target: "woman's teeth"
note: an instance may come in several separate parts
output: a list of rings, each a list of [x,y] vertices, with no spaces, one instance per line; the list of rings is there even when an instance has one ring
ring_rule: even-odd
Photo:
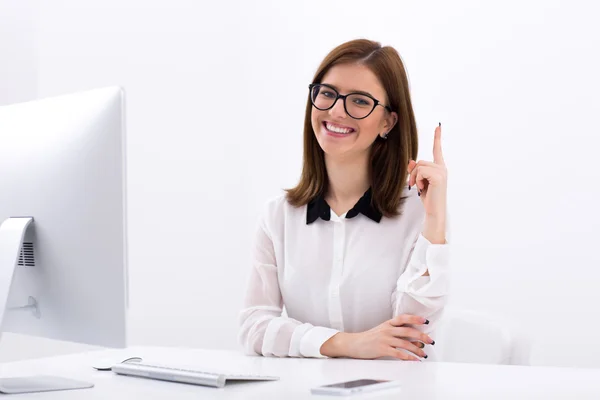
[[[330,131],[337,133],[344,134],[348,134],[353,132],[354,130],[355,129],[343,128],[342,128],[326,123],[326,128]]]

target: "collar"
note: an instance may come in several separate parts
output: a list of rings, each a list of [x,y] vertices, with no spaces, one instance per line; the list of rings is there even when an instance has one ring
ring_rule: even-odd
[[[379,224],[383,214],[373,207],[372,202],[372,188],[369,188],[353,207],[346,214],[347,219],[356,217],[360,213]],[[306,223],[310,224],[314,222],[319,218],[329,222],[331,215],[331,211],[330,207],[325,200],[322,194],[321,194],[309,202],[307,206]]]

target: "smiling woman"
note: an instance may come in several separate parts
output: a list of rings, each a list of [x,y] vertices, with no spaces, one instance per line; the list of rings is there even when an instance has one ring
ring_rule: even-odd
[[[245,304],[240,316],[240,340],[247,352],[266,356],[378,358],[389,356],[405,360],[420,360],[436,353],[432,350],[434,331],[446,302],[448,287],[448,245],[446,241],[446,172],[441,149],[441,124],[435,130],[433,162],[414,160],[418,152],[418,137],[405,68],[396,50],[368,40],[357,40],[345,43],[331,51],[320,65],[309,88],[304,127],[304,155],[302,175],[297,186],[267,203],[256,233],[254,257]],[[288,317],[281,316],[284,305]]]
[[[326,192],[329,181],[326,177],[325,154],[349,157],[360,156],[364,163],[370,164],[369,177],[373,182],[373,201],[386,216],[398,215],[403,186],[396,183],[405,181],[409,160],[416,158],[418,151],[418,137],[405,68],[397,52],[392,47],[382,47],[365,40],[346,43],[333,50],[323,61],[314,76],[306,109],[304,135],[304,164],[302,178],[298,186],[287,193],[293,205],[301,205],[313,198],[320,192]],[[354,130],[354,134],[345,141],[332,141],[325,123]],[[388,141],[376,140],[378,136]],[[397,168],[385,168],[394,164]]]

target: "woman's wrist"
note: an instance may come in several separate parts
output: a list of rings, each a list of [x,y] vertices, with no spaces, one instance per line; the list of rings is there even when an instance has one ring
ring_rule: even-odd
[[[325,356],[330,357],[345,357],[349,355],[347,349],[349,348],[348,343],[350,339],[351,335],[350,333],[340,332],[330,338],[321,346],[320,353]]]
[[[445,216],[441,218],[426,218],[423,229],[422,234],[427,240],[433,244],[442,244],[446,243],[446,223]]]

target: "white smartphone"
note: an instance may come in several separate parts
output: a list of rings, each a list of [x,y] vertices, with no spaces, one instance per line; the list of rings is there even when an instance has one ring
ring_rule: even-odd
[[[311,389],[311,393],[314,394],[334,395],[343,396],[361,393],[372,392],[385,389],[395,388],[401,386],[400,381],[365,379],[360,379],[358,380],[348,381],[339,383],[321,386]]]

